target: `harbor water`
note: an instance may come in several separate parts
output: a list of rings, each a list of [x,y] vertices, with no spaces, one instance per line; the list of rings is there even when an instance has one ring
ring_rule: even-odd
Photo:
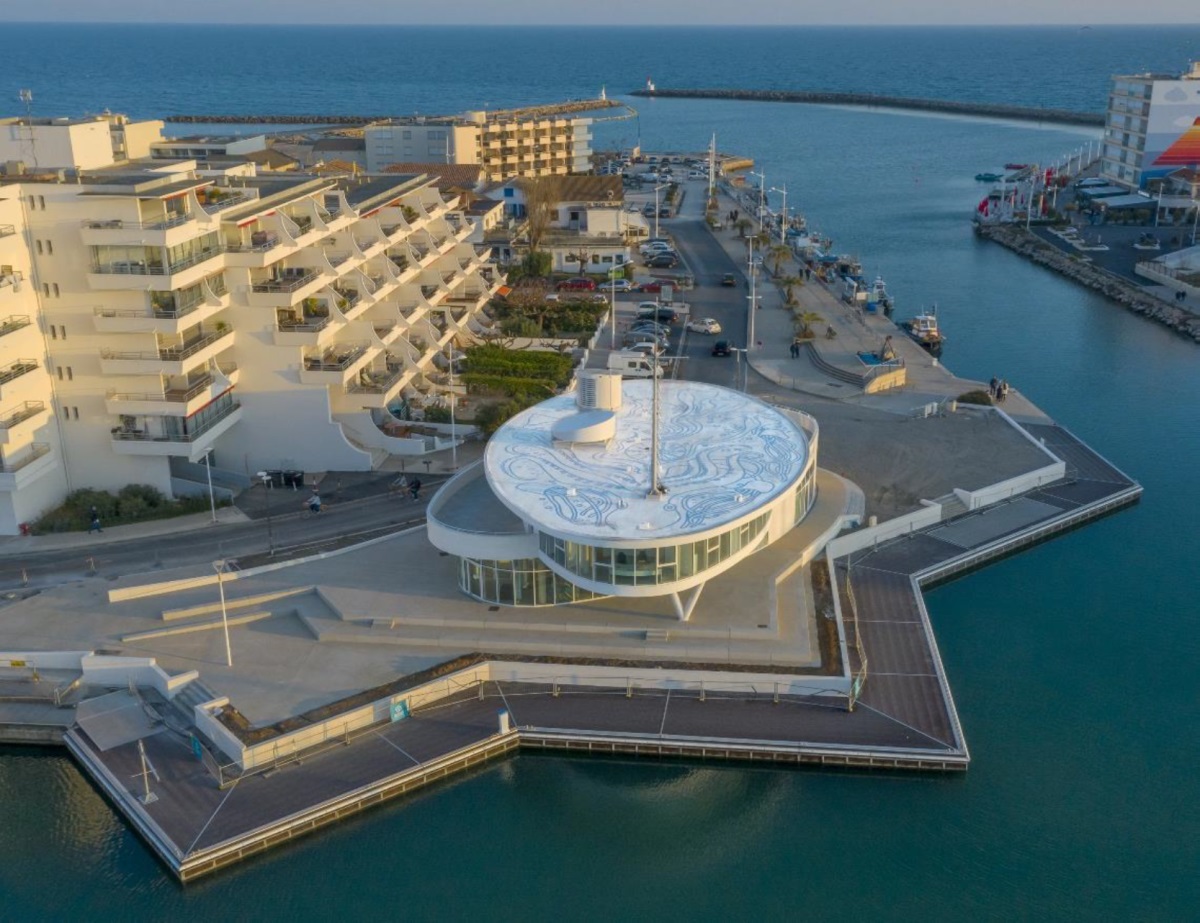
[[[1187,919],[1200,901],[1196,767],[1200,760],[1200,614],[1196,514],[1200,507],[1200,348],[972,234],[969,217],[984,188],[972,176],[1010,162],[1049,162],[1097,137],[1096,130],[845,108],[662,99],[637,101],[639,120],[596,126],[597,144],[641,141],[647,149],[702,150],[715,130],[721,150],[748,154],[809,222],[887,281],[900,317],[935,304],[948,341],[942,360],[963,377],[1003,378],[1146,487],[1141,504],[934,590],[927,601],[974,763],[953,777],[519,756],[386,806],[187,888],[179,887],[61,751],[0,748],[0,918],[19,920],[188,918],[593,919]],[[633,89],[650,73],[660,85],[855,90],[1100,110],[1111,72],[1181,70],[1200,53],[1200,29],[856,30],[271,30],[174,27],[70,27],[65,44],[46,42],[46,26],[13,27],[12,53],[0,62],[0,87],[34,87],[36,114],[70,114],[107,107],[141,116],[178,112],[450,112]],[[461,66],[429,67],[439,54]]]

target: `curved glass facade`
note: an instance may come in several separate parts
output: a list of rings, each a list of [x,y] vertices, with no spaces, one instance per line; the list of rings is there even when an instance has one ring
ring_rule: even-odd
[[[696,541],[648,548],[614,548],[582,544],[559,538],[544,532],[539,534],[540,548],[543,554],[573,574],[598,583],[629,586],[648,586],[671,583],[697,575],[721,563],[752,543],[764,529],[771,515],[768,511],[723,533]]]
[[[469,595],[483,601],[502,605],[528,607],[560,605],[600,598],[601,594],[596,594],[578,587],[554,573],[536,558],[509,560],[478,560],[462,558],[460,562],[460,588]]]
[[[794,521],[797,525],[807,514],[815,501],[817,492],[816,485],[816,467],[814,463],[802,478],[795,491],[795,517]]]

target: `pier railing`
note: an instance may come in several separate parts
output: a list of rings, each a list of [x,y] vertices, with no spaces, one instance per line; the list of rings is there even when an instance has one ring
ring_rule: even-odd
[[[859,665],[857,670],[852,671],[852,677],[850,695],[850,708],[852,712],[861,693],[868,675],[868,659],[861,638],[861,632],[858,624],[857,607],[848,566],[844,582],[846,598],[849,604],[849,610],[850,622],[853,629],[855,649],[859,660]]]

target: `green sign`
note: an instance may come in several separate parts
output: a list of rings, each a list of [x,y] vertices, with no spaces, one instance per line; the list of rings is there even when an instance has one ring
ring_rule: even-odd
[[[410,714],[407,700],[399,700],[401,701],[392,702],[390,706],[390,720],[394,722],[407,719]]]

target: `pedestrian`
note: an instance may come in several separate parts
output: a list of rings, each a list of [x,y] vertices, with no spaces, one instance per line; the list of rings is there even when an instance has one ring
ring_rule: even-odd
[[[997,376],[993,376],[990,381],[989,388],[989,395],[994,399],[997,395],[999,380]]]
[[[1009,386],[1006,380],[1000,380],[998,387],[998,392],[999,400],[1001,403],[1005,402],[1009,391]]]
[[[88,530],[88,534],[93,532],[102,533],[102,529],[97,507],[92,506],[90,512],[90,522]]]
[[[311,513],[316,514],[321,513],[321,499],[318,493],[314,492],[310,497],[307,502],[308,507]]]
[[[411,498],[414,502],[419,500],[419,493],[421,486],[420,478],[414,477],[409,485],[409,490]]]

